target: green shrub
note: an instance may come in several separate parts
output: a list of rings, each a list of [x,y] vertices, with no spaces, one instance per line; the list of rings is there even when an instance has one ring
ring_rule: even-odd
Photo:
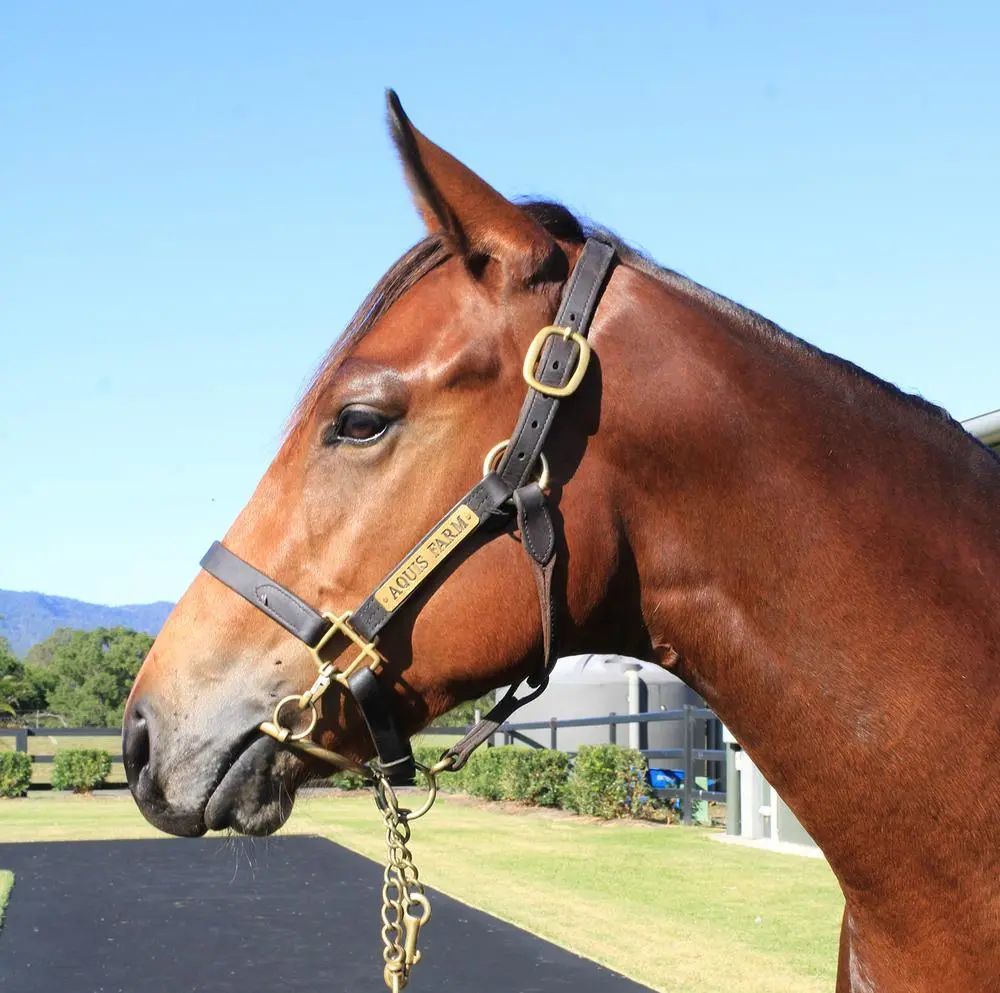
[[[532,749],[513,746],[481,749],[473,755],[465,768],[457,776],[459,788],[475,796],[490,800],[507,800],[542,806],[559,806],[565,786],[569,763],[568,757],[563,753],[546,749]]]
[[[0,752],[0,797],[21,797],[26,795],[30,786],[32,765],[29,754],[21,752]]]
[[[472,755],[462,773],[462,784],[465,792],[480,798],[490,800],[499,800],[504,798],[505,788],[505,766],[506,756],[512,749],[509,745],[504,748],[489,748],[483,747]]]
[[[348,790],[356,790],[364,788],[368,785],[368,780],[358,773],[350,771],[344,770],[335,773],[328,778],[327,782],[332,787]]]
[[[567,808],[583,814],[604,818],[633,817],[642,816],[650,802],[646,782],[646,761],[639,751],[608,745],[582,745],[574,760],[565,791],[564,804]]]
[[[522,768],[523,778],[520,785],[518,799],[538,806],[553,807],[561,806],[566,788],[570,764],[569,758],[565,753],[548,749],[539,749],[523,752]]]
[[[111,767],[111,757],[108,752],[98,749],[68,749],[59,751],[55,755],[53,765],[52,785],[55,790],[72,790],[77,793],[86,793],[103,784],[109,775]]]

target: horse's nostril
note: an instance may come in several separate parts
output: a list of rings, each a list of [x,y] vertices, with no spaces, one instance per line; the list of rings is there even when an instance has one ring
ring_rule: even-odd
[[[126,713],[123,725],[123,760],[128,781],[132,786],[142,770],[148,766],[150,759],[150,737],[147,720],[137,706]]]

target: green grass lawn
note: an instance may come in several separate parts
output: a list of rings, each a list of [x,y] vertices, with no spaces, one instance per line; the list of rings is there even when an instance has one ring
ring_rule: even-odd
[[[842,897],[825,862],[719,844],[703,829],[621,822],[599,822],[557,813],[512,810],[445,797],[427,818],[414,823],[412,849],[425,883],[661,990],[706,993],[829,993],[833,987]],[[17,841],[152,837],[158,834],[143,820],[128,797],[98,794],[90,798],[47,793],[22,800],[0,801],[0,842]],[[302,797],[284,834],[319,834],[374,859],[382,859],[381,822],[368,795]],[[371,941],[377,942],[378,906],[368,908]]]
[[[119,755],[121,751],[121,735],[110,736],[98,735],[74,736],[61,735],[58,729],[52,729],[46,734],[37,732],[28,738],[28,754],[43,755],[51,755],[60,750],[71,749],[101,749],[109,752],[113,757]]]
[[[5,909],[9,899],[14,880],[13,874],[5,870],[0,870],[0,925],[2,925]]]

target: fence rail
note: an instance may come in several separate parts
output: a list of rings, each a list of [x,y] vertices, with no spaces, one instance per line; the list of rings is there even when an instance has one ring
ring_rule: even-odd
[[[16,743],[14,751],[27,751],[27,739],[31,737],[76,737],[113,738],[120,739],[122,733],[121,728],[93,727],[48,728],[18,727],[14,728],[0,727],[0,738],[14,738]]]
[[[31,751],[29,744],[30,738],[113,738],[117,743],[121,738],[121,728],[30,728],[8,728],[0,727],[0,743],[5,739],[13,739],[13,751],[28,754],[33,765],[48,765],[55,761],[55,753],[38,754]],[[120,747],[105,750],[109,752],[113,766],[122,766],[121,770],[115,770],[114,781],[124,781],[124,771]],[[33,785],[46,785],[48,781],[44,776],[41,782],[35,781]]]

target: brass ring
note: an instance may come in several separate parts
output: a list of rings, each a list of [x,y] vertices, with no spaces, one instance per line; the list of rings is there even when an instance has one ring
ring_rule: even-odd
[[[406,815],[406,821],[412,821],[418,819],[426,814],[433,806],[437,797],[438,791],[437,777],[431,769],[418,762],[414,762],[416,767],[426,778],[428,791],[421,806],[415,810],[408,811]]]
[[[282,724],[280,717],[281,710],[289,703],[293,701],[300,705],[299,711],[306,709],[301,706],[302,694],[292,694],[279,701],[275,708],[273,716],[273,723],[278,727],[289,731],[288,741],[297,741],[307,738],[315,728],[318,720],[318,713],[315,704],[311,702],[307,704],[311,712],[309,722],[305,730],[292,734],[291,729]]]
[[[390,809],[398,815],[400,809],[398,799],[394,789],[383,775],[376,775],[374,779],[373,788],[374,799],[377,807],[383,813]]]
[[[483,477],[485,478],[490,472],[494,471],[496,465],[512,439],[508,438],[494,445],[485,456],[483,463]],[[549,466],[544,453],[538,453],[541,464],[541,471],[537,480],[538,485],[544,490],[548,488],[549,478]]]

